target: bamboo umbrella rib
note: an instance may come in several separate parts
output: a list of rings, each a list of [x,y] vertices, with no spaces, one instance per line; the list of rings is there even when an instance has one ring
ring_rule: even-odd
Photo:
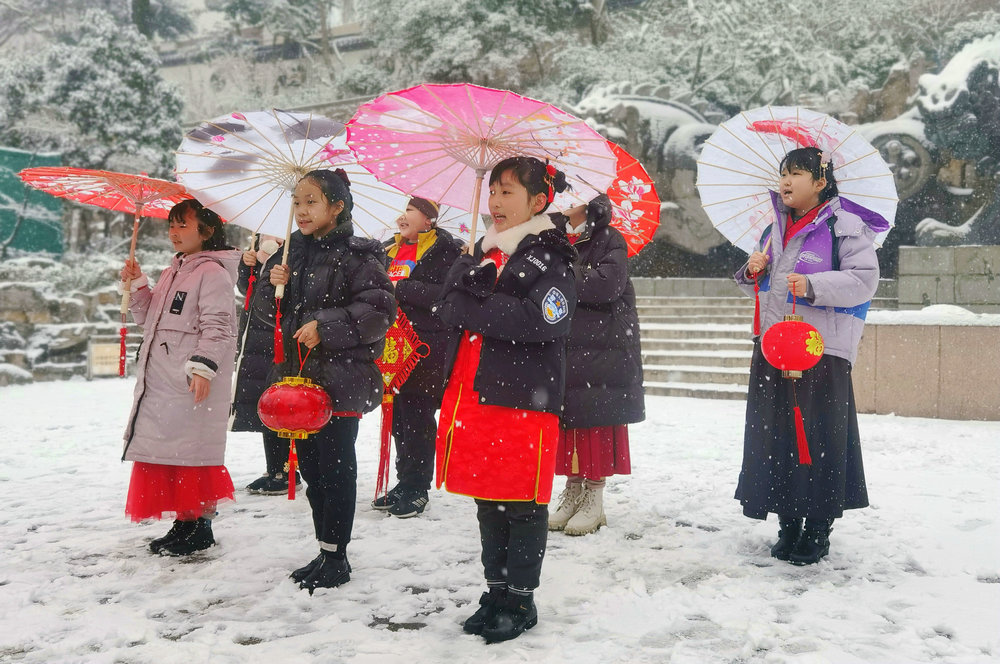
[[[877,149],[873,149],[873,150],[860,156],[853,159],[837,166],[836,168],[843,168],[845,167],[872,156],[881,156]]]
[[[721,187],[744,188],[752,188],[763,193],[764,193],[770,189],[764,185],[749,183],[708,183],[696,182],[696,187]]]
[[[777,167],[784,155],[776,155],[770,145],[764,137],[761,132],[752,132],[754,133],[771,156],[773,161]],[[745,112],[741,112],[740,114],[749,125],[753,124],[750,119],[746,116]],[[721,125],[725,127],[725,124]]]
[[[782,157],[788,153],[788,150],[785,149],[783,136],[780,131],[775,132],[781,147]],[[777,125],[777,120],[774,115],[773,109],[769,104],[766,107],[772,121]]]
[[[714,143],[707,139],[704,144],[729,155],[734,158],[744,162],[764,172],[770,176],[774,171],[764,166],[761,166],[759,162],[754,162],[734,152]]]
[[[755,202],[754,205],[749,206],[742,210],[725,219],[713,224],[717,228],[745,214],[750,211],[754,208],[761,204],[759,202]]]
[[[852,129],[848,135],[843,138],[837,146],[833,148],[832,152],[837,152],[846,142],[848,140],[856,134],[856,129]]]
[[[233,219],[237,217],[247,209],[254,206],[266,197],[270,195],[277,189],[284,189],[277,184],[266,181],[262,183],[254,183],[242,189],[237,190],[210,202],[202,201],[208,207],[224,203],[235,197],[242,196],[257,189],[269,184],[272,186],[262,193],[251,203],[244,206],[244,210],[233,215]],[[235,180],[228,183],[221,183],[224,185],[231,184],[235,184]],[[208,189],[206,186],[203,191]]]
[[[437,100],[441,108],[447,111],[449,115],[457,121],[457,124],[463,126],[472,135],[477,133],[473,127],[447,103],[434,90],[429,88],[426,84],[422,84],[420,87]],[[405,99],[408,104],[413,103],[409,99]],[[465,90],[468,95],[468,86],[465,86]],[[433,117],[433,114],[427,113]],[[477,125],[479,124],[477,117]]]
[[[766,215],[758,219],[758,221],[770,218],[765,224],[755,222],[750,224],[747,229],[742,232],[736,239],[735,244],[741,240],[752,231],[766,225],[770,225],[774,220],[774,214],[773,209],[768,211]]]
[[[839,179],[837,181],[838,186],[842,183],[888,177],[892,178],[893,174],[889,172],[871,175],[857,176],[849,178]]]
[[[391,111],[382,111],[379,115],[380,118],[387,117],[434,129],[439,129],[442,125],[442,120],[437,116],[426,110],[416,103],[404,97],[393,94],[390,95],[393,101],[411,110],[416,111],[428,120],[423,122],[413,118],[398,116]],[[471,133],[471,127],[447,105],[442,105],[442,108],[450,114],[457,122],[457,124],[465,126]],[[425,84],[421,84],[419,87],[426,90]],[[428,92],[433,95],[433,90]],[[385,125],[381,121],[379,124]]]
[[[889,201],[898,202],[898,197],[892,197],[882,196],[857,192],[841,191],[839,195],[844,195],[852,197],[858,197]]]
[[[766,182],[777,182],[772,179],[767,179],[761,176],[732,168],[715,164],[704,162],[699,160],[695,163],[709,167],[730,172],[750,178]]]
[[[454,177],[445,189],[444,192],[446,195],[455,186],[462,175],[464,173],[460,170],[456,172]],[[478,214],[478,210],[476,211],[468,210],[471,212]],[[471,206],[471,200],[470,202],[470,208]]]
[[[759,194],[749,194],[728,199],[709,203],[702,202],[702,207],[706,208],[718,205],[735,202],[763,195],[758,193]],[[764,200],[757,201],[761,203],[767,202]]]
[[[261,220],[254,231],[255,233],[259,233],[261,228],[267,219],[275,209],[282,200],[282,197],[280,195],[276,197],[267,211],[261,218]],[[237,218],[241,215],[246,211],[250,209],[248,206],[244,211],[237,214]]]
[[[760,159],[764,163],[769,165],[773,163],[775,165],[774,170],[777,171],[777,164],[780,163],[780,158],[776,158],[765,140],[764,145],[765,147],[771,155],[771,159],[760,153],[746,142],[725,123],[719,126],[722,128],[740,143],[743,145]],[[756,136],[760,137],[759,132]]]

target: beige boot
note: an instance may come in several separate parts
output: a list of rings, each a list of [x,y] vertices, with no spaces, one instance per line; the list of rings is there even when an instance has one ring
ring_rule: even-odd
[[[583,493],[583,481],[568,481],[565,488],[559,497],[557,510],[549,515],[548,526],[549,530],[556,531],[563,530],[573,516],[578,511],[580,498]]]
[[[566,524],[564,530],[567,535],[583,535],[595,532],[603,525],[607,523],[603,507],[603,482],[595,487],[588,481],[579,500],[579,508]]]

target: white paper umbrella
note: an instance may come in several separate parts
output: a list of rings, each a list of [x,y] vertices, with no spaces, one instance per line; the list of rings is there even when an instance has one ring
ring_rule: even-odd
[[[354,206],[352,214],[357,232],[377,238],[394,227],[394,220],[409,198],[390,186],[377,181],[368,170],[358,165],[346,142],[343,124],[318,115],[273,109],[269,111],[234,113],[205,122],[187,133],[176,154],[176,176],[193,195],[228,221],[257,232],[285,237],[291,214],[291,194],[298,180],[311,170],[341,168],[348,174]]]
[[[766,227],[775,219],[769,191],[778,191],[780,161],[789,150],[810,146],[819,148],[831,162],[841,198],[863,207],[883,218],[892,227],[898,201],[892,172],[877,150],[852,127],[822,113],[799,107],[775,107],[767,106],[740,113],[722,124],[704,144],[698,163],[697,187],[704,208],[714,226],[735,245],[749,253]],[[876,234],[876,245],[881,245],[889,229]]]

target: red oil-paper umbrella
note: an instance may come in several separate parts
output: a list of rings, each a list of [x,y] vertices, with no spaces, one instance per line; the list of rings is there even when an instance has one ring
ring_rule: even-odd
[[[389,481],[390,441],[394,398],[421,358],[427,357],[430,346],[420,341],[411,323],[401,309],[397,309],[397,318],[387,333],[383,356],[374,361],[382,374],[384,390],[381,408],[380,452],[375,497],[386,493]]]
[[[17,175],[27,184],[49,194],[77,202],[135,215],[129,253],[129,262],[134,258],[136,242],[140,220],[143,215],[166,219],[173,205],[192,197],[181,184],[145,176],[108,171],[65,167],[37,167],[23,170]],[[125,283],[121,304],[119,375],[124,376],[126,356],[125,352],[126,322],[130,293],[130,281]]]

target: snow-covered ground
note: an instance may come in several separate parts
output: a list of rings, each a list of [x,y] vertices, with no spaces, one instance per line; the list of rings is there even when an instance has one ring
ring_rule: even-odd
[[[606,495],[609,526],[582,539],[552,533],[538,593],[539,625],[512,643],[487,646],[479,637],[463,635],[460,625],[482,590],[478,537],[472,500],[433,491],[430,511],[418,519],[397,520],[367,508],[374,487],[378,417],[364,418],[358,444],[360,463],[359,507],[350,555],[355,574],[348,585],[309,596],[286,577],[316,554],[305,500],[238,495],[214,523],[219,545],[186,561],[149,555],[145,544],[166,530],[166,523],[131,524],[122,512],[130,465],[120,463],[120,433],[130,405],[132,381],[111,379],[0,387],[0,661],[145,663],[152,662],[598,662],[806,662],[984,662],[1000,660],[1000,422],[962,422],[880,416],[860,417],[872,508],[849,513],[834,526],[832,555],[815,567],[794,567],[767,556],[778,526],[745,519],[732,496],[741,456],[743,402],[649,397],[649,421],[631,428],[634,476],[610,480]],[[264,464],[257,435],[233,434],[227,463],[239,488],[256,477]]]

